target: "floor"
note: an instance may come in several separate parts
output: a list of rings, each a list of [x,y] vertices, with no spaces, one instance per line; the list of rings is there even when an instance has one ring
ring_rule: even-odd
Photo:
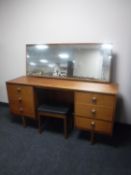
[[[75,129],[70,133],[69,139],[64,139],[62,128],[57,126],[62,124],[52,121],[51,124],[48,124],[41,136],[38,132],[36,123],[32,121],[28,120],[28,126],[25,128],[22,127],[20,118],[13,119],[10,113],[7,105],[0,105],[0,175],[34,175],[38,174],[42,175],[55,175],[53,174],[62,175],[117,175],[131,175],[131,126],[119,124],[115,125],[114,133],[112,138],[108,137],[109,136],[96,135],[96,139],[95,144],[92,145],[90,142],[90,134],[86,132],[81,132]]]

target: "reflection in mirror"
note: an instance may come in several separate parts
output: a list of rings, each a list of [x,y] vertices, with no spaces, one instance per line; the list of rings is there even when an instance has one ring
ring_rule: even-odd
[[[99,81],[109,82],[110,80],[110,71],[112,55],[112,45],[110,44],[96,44],[92,43],[90,44],[83,44],[32,44],[26,45],[26,58],[27,62],[26,67],[27,65],[26,73],[27,75],[45,77],[46,77],[69,78],[86,80]]]

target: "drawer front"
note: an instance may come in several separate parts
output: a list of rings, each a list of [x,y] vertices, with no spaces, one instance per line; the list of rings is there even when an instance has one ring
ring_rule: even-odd
[[[31,94],[32,96],[32,87],[28,86],[16,85],[8,84],[7,87],[8,92],[8,96],[10,100],[18,100],[19,98],[23,98],[24,100],[30,96]]]
[[[13,101],[11,101],[10,104],[10,111],[15,114],[23,116],[24,114],[25,116],[25,113],[23,105],[18,103],[19,102]]]
[[[76,92],[75,95],[75,102],[78,103],[91,104],[96,105],[100,105],[104,106],[113,107],[115,104],[115,96],[113,95],[108,95],[102,94],[92,93],[86,92],[88,93],[84,92]]]
[[[24,103],[25,104],[20,104],[16,101],[10,101],[10,111],[15,114],[18,115],[25,116],[33,118],[35,118],[35,112],[32,104],[28,105],[28,106]]]
[[[35,109],[33,88],[29,86],[15,85],[9,84],[7,85],[8,95],[10,107],[11,112],[19,115],[23,115],[33,118],[35,117]]]
[[[111,135],[112,133],[112,124],[111,122],[107,122],[96,120],[89,119],[85,118],[75,117],[75,126],[80,129],[86,130],[90,130],[94,129],[94,131],[101,133],[103,133]]]
[[[81,116],[94,119],[99,119],[108,121],[112,121],[113,119],[113,108],[106,107],[100,106],[91,105],[79,104],[75,104],[75,115]]]

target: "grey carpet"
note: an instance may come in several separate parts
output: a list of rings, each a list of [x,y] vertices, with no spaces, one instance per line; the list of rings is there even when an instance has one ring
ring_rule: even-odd
[[[65,139],[63,133],[58,131],[54,126],[53,130],[51,125],[40,135],[37,130],[37,126],[33,121],[28,121],[28,125],[25,129],[21,125],[21,120],[17,119],[13,120],[12,121],[8,106],[0,105],[0,175],[61,175],[122,175],[131,175],[131,127],[124,125],[116,125],[115,127],[114,134],[112,138],[106,136],[98,135],[96,137],[96,143],[92,146],[89,140],[90,136],[87,132],[82,132],[75,130],[72,132],[67,140]]]

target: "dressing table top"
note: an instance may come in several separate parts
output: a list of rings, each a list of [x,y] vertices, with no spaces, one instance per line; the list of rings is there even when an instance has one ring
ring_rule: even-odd
[[[101,83],[82,81],[72,80],[58,79],[46,78],[42,78],[27,76],[22,76],[15,79],[8,81],[7,82],[7,83],[16,84],[26,85],[36,87],[47,88],[62,89],[76,91],[94,92],[98,93],[107,94],[117,94],[118,90],[118,86],[117,84],[107,83]]]

